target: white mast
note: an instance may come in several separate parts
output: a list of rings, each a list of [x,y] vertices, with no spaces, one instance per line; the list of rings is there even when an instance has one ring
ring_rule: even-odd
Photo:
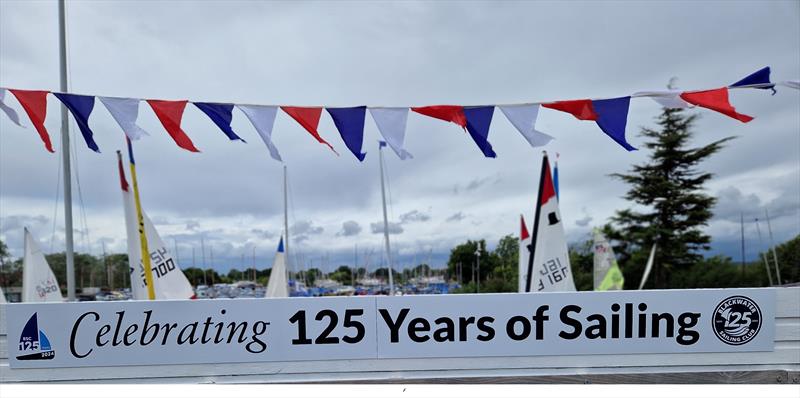
[[[388,222],[384,179],[383,162],[384,164],[382,145],[379,145],[380,176],[381,178],[382,202],[384,225],[384,231],[386,251],[388,266],[388,271],[390,292],[390,296],[394,296],[394,287],[392,269],[392,263],[390,243],[389,237]]]
[[[782,284],[779,266],[775,248],[771,226],[769,214],[767,209],[765,207],[765,212],[768,229],[770,241],[770,244],[772,248],[773,257],[775,264],[776,270],[777,284],[780,285]]]
[[[75,301],[76,295],[74,260],[73,234],[71,179],[69,135],[69,124],[66,106],[62,103],[60,106],[61,110],[61,123],[62,155],[64,174],[63,180],[64,192],[65,222],[65,243],[67,287],[67,301]],[[59,0],[58,4],[59,16],[59,47],[60,69],[60,88],[61,92],[67,92],[66,36],[65,17],[65,0]]]
[[[762,256],[768,276],[769,284],[771,286],[773,286],[773,282],[770,268],[767,256],[769,249],[768,247],[767,252],[761,252]],[[755,218],[755,222],[756,224],[759,241],[759,247],[763,249],[763,243],[762,236],[760,230],[760,224],[758,218]]]

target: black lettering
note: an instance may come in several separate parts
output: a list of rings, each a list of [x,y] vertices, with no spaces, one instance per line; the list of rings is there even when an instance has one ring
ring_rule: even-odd
[[[531,329],[531,324],[526,317],[520,316],[515,316],[510,318],[506,325],[506,331],[508,336],[512,339],[516,341],[520,341],[526,339],[530,335]],[[516,331],[516,324],[518,323],[522,324],[522,332],[518,334]]]
[[[493,339],[495,335],[495,330],[492,328],[491,323],[494,322],[494,318],[486,316],[478,319],[477,327],[479,331],[480,331],[486,334],[482,335],[478,335],[477,339],[481,341],[489,341]]]
[[[166,345],[168,337],[170,333],[170,331],[177,328],[177,323],[173,323],[171,324],[165,324],[161,327],[165,330],[163,339],[161,343],[161,346]]]
[[[135,344],[135,340],[131,342],[128,341],[128,338],[134,334],[138,328],[138,325],[134,323],[134,324],[129,325],[124,334],[123,343],[125,346],[129,346]]]
[[[559,331],[559,337],[570,340],[578,338],[581,334],[582,330],[582,326],[580,322],[575,319],[570,317],[569,314],[570,312],[581,313],[582,308],[576,305],[567,305],[561,309],[560,314],[560,319],[562,324],[570,326],[573,328],[573,332]]]
[[[100,347],[105,346],[108,342],[109,341],[101,342],[100,339],[108,333],[111,329],[110,325],[106,324],[102,325],[98,332],[96,336],[96,345]]]
[[[587,317],[587,321],[591,322],[596,320],[596,323],[587,327],[585,333],[586,337],[590,339],[603,338],[607,337],[606,329],[607,329],[606,319],[601,315],[597,314],[593,314]],[[613,322],[613,317],[616,315],[612,315],[612,324]],[[612,329],[612,336],[614,332]]]
[[[94,349],[89,349],[85,354],[81,355],[76,351],[75,342],[79,325],[86,316],[90,315],[94,315],[96,323],[100,318],[99,314],[95,312],[88,312],[83,314],[78,318],[73,326],[71,333],[70,342],[70,350],[73,356],[77,358],[83,358],[89,355]]]
[[[124,316],[125,311],[120,311],[115,313],[118,315],[115,330],[112,341],[112,346],[116,347],[117,346],[123,343],[122,342],[118,340],[120,330],[122,321]]]
[[[410,310],[409,308],[403,308],[398,315],[397,321],[393,321],[387,309],[379,309],[379,313],[380,313],[385,323],[390,330],[390,343],[399,343],[399,334],[400,328],[402,324]]]
[[[696,326],[701,314],[699,313],[684,313],[679,316],[678,321],[679,326],[680,326],[676,340],[680,345],[691,345],[695,343],[699,340],[700,336],[698,332],[690,329]]]
[[[640,303],[638,307],[639,311],[643,313],[638,314],[638,338],[645,338],[647,334],[646,330],[647,328],[647,323],[646,318],[647,314],[643,312],[646,311],[647,307],[646,303]]]
[[[633,338],[633,313],[634,309],[632,303],[625,303],[625,327],[624,325],[625,332],[625,338]]]
[[[253,323],[252,330],[253,334],[251,342],[246,345],[245,348],[248,352],[256,354],[260,353],[266,350],[267,346],[259,337],[266,333],[267,325],[269,325],[269,322],[257,321]],[[254,344],[258,344],[259,348],[255,349],[250,346]]]
[[[408,333],[410,338],[414,341],[419,343],[424,342],[430,339],[430,336],[426,335],[419,336],[418,332],[430,332],[430,323],[426,319],[422,318],[416,318],[409,322],[408,329]]]
[[[188,324],[182,328],[178,336],[177,342],[180,346],[188,341],[191,344],[195,344],[197,341],[195,334],[198,324],[197,322],[193,322]],[[191,331],[188,335],[184,337],[184,333],[189,329],[191,329]]]
[[[536,340],[543,340],[544,336],[543,337],[544,331],[544,322],[549,320],[549,316],[545,313],[549,310],[549,305],[545,305],[538,307],[535,315],[532,319],[535,321],[536,335]]]
[[[660,337],[660,321],[665,320],[667,325],[666,330],[667,337],[673,337],[674,333],[674,320],[673,316],[669,313],[665,313],[659,314],[654,312],[651,316],[652,324],[651,329],[652,337],[656,338]]]
[[[448,341],[452,342],[455,341],[455,325],[452,319],[445,317],[440,317],[433,322],[437,325],[443,325],[443,327],[436,329],[434,333],[434,340],[438,342],[443,342]]]
[[[239,330],[239,335],[238,342],[241,343],[247,339],[243,336],[247,327],[247,323],[246,321],[239,324],[232,322],[227,325],[230,330],[230,332],[228,336],[227,343],[230,344],[237,330]],[[239,329],[241,326],[241,330]],[[193,332],[192,334],[194,334],[194,330]]]
[[[211,340],[210,336],[207,340],[207,334],[208,330],[211,325],[212,318],[211,317],[207,317],[206,321],[202,324],[204,325],[201,340],[202,344],[205,344],[211,341]]]
[[[468,326],[475,323],[475,317],[467,317],[469,318],[459,317],[459,341],[467,341],[468,337]]]
[[[142,335],[139,342],[143,346],[149,345],[152,342],[157,338],[160,324],[156,323],[150,325],[149,322],[152,314],[152,310],[148,310],[143,312],[146,314],[143,327],[142,328]],[[153,332],[152,337],[147,341],[147,334],[152,330]]]
[[[611,321],[612,325],[611,330],[612,338],[619,338],[619,316],[616,312],[620,310],[620,304],[614,303],[611,308],[614,313],[611,316]],[[589,331],[587,327],[586,335],[589,336]],[[590,317],[587,317],[587,321]],[[602,321],[605,323],[605,320]]]

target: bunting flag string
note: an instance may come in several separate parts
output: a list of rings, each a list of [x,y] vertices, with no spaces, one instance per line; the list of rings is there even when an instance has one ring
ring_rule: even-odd
[[[320,143],[328,146],[334,153],[338,154],[331,144],[324,140],[317,131],[322,111],[322,107],[303,107],[281,106],[281,109],[294,119],[296,121]]]
[[[104,97],[100,96],[99,99],[103,104],[120,127],[129,140],[137,140],[146,135],[150,135],[137,124],[140,99],[130,98]]]
[[[358,106],[360,107],[342,108],[326,108],[339,132],[348,149],[354,154],[359,161],[364,161],[366,154],[361,152],[362,148],[366,111],[366,106]]]
[[[230,140],[239,140],[243,142],[246,142],[235,133],[231,128],[233,104],[222,104],[202,102],[194,102],[193,104],[210,118]]]
[[[236,105],[247,117],[267,147],[272,158],[278,161],[282,161],[279,151],[272,142],[272,133],[277,113],[277,106],[245,105]]]
[[[47,105],[47,97],[48,91],[27,90],[9,89],[16,98],[27,114],[31,122],[37,131],[48,152],[54,153],[49,134],[44,126],[44,122],[46,117]]]
[[[95,97],[91,96],[62,93],[53,93],[67,108],[73,116],[86,143],[89,148],[98,153],[100,152],[99,148],[93,138],[93,133],[88,124],[88,120],[94,107]]]
[[[17,113],[14,109],[10,107],[4,102],[5,96],[7,90],[3,88],[0,88],[0,108],[8,117],[12,122],[18,126],[23,127],[20,122],[19,117]]]
[[[555,138],[535,128],[541,107],[568,113],[580,120],[594,121],[606,135],[628,151],[637,150],[627,140],[625,135],[631,98],[648,97],[665,108],[678,109],[697,107],[709,109],[746,123],[752,120],[752,116],[739,113],[729,100],[729,89],[770,89],[775,93],[776,84],[770,81],[771,69],[767,66],[752,73],[728,86],[708,90],[664,90],[640,91],[628,96],[594,99],[577,99],[515,104],[473,106],[453,105],[440,105],[405,107],[380,107],[360,106],[352,107],[253,105],[213,102],[191,102],[202,112],[231,140],[245,141],[232,129],[233,109],[238,108],[248,119],[267,147],[272,158],[282,162],[282,158],[272,139],[273,130],[278,107],[299,124],[320,143],[327,146],[338,155],[334,147],[320,135],[318,130],[323,108],[327,110],[346,147],[361,162],[367,155],[362,151],[367,108],[382,138],[401,160],[414,158],[404,147],[409,110],[425,116],[456,124],[466,131],[485,157],[495,158],[497,154],[488,139],[495,108],[500,110],[532,148],[546,145]],[[149,134],[137,124],[140,103],[143,99],[98,96],[51,92],[72,114],[88,147],[96,152],[100,152],[89,124],[96,98],[100,100],[129,140],[137,140]],[[15,89],[0,87],[0,108],[13,124],[22,126],[18,113],[6,101],[6,91],[12,93],[27,115],[48,151],[55,152],[44,124],[47,112],[47,91]],[[146,101],[169,135],[179,147],[192,152],[200,152],[181,126],[183,116],[188,100],[173,101],[148,99]],[[800,80],[787,80],[777,84],[800,90]]]
[[[399,107],[394,108],[382,107],[376,107],[374,108],[369,108],[372,117],[380,133],[388,145],[397,155],[402,160],[413,158],[413,156],[404,148],[404,144],[409,108]]]
[[[184,110],[188,101],[184,100],[173,101],[148,99],[147,101],[167,132],[173,139],[178,146],[191,152],[200,152],[194,145],[191,140],[181,128],[181,122]]]

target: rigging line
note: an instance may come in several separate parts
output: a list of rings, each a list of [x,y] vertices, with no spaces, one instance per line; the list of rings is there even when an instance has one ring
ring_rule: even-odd
[[[292,183],[288,176],[288,170],[287,172],[287,193],[289,209],[289,217],[290,221],[294,224],[296,223],[295,210],[295,206]],[[292,272],[296,272],[300,271],[300,267],[298,262],[300,253],[298,246],[296,241],[292,241],[296,243],[292,244],[293,250],[290,254],[290,269]],[[286,239],[288,240],[289,231],[287,229],[286,233],[287,235]],[[287,227],[291,230],[291,225]]]
[[[82,194],[80,179],[80,174],[77,150],[77,145],[76,140],[71,140],[72,157],[75,168],[75,179],[78,192],[79,206],[80,206],[81,214],[80,220],[82,228],[82,239],[85,253],[91,253],[89,229],[85,206]],[[73,123],[73,127],[77,128],[76,123]],[[73,131],[77,131],[74,128]]]
[[[384,179],[386,183],[389,199],[389,213],[392,219],[394,219],[393,206],[391,183],[389,177],[389,172],[388,168],[387,163],[384,156],[383,163],[384,175]]]

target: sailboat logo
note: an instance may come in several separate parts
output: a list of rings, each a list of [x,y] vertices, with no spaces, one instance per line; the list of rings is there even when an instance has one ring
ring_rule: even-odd
[[[49,340],[43,330],[39,329],[38,324],[37,313],[34,313],[25,326],[20,337],[19,345],[19,349],[23,354],[16,357],[17,360],[48,360],[54,358],[55,352],[52,348]]]

